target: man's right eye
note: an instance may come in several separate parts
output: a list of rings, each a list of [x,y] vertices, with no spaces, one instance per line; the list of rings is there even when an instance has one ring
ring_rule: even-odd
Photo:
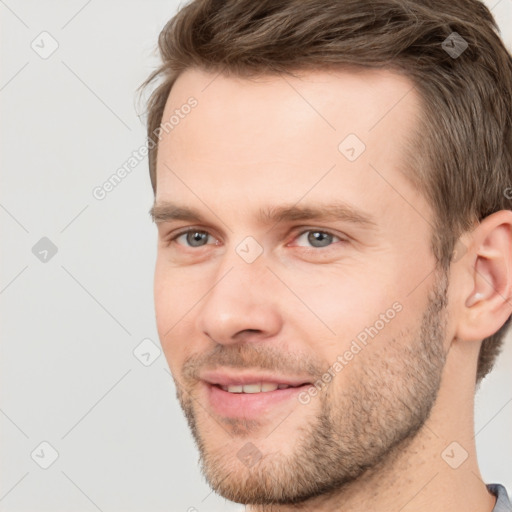
[[[178,233],[169,239],[169,243],[176,242],[187,247],[200,247],[208,245],[208,237],[212,237],[209,233],[205,231],[196,229],[188,229]],[[181,238],[181,242],[179,241]]]

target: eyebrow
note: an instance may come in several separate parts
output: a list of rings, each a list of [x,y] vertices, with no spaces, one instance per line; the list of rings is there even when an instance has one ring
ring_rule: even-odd
[[[338,201],[333,203],[319,205],[310,205],[298,206],[297,204],[274,207],[260,208],[258,214],[258,221],[262,224],[274,224],[282,222],[313,220],[322,221],[334,221],[339,220],[354,224],[368,229],[377,228],[378,224],[372,216],[347,203]],[[167,201],[155,203],[149,212],[153,222],[158,223],[167,222],[175,220],[194,222],[207,223],[207,219],[196,209],[175,204]]]

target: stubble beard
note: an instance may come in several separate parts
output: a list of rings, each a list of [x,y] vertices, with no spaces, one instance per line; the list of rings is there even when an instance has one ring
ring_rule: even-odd
[[[292,433],[295,444],[292,454],[286,456],[275,451],[262,457],[256,464],[246,468],[236,457],[236,450],[230,448],[230,442],[248,438],[260,423],[236,420],[231,423],[231,438],[226,432],[226,442],[219,446],[211,447],[200,428],[213,418],[202,417],[198,422],[198,414],[208,416],[175,379],[177,396],[199,451],[201,471],[214,491],[229,500],[243,504],[272,505],[297,504],[316,497],[338,493],[361,477],[366,471],[383,465],[414,439],[428,418],[437,397],[446,357],[443,345],[446,321],[445,310],[447,299],[447,274],[439,276],[429,296],[428,306],[416,331],[389,340],[385,339],[385,332],[374,338],[371,350],[365,349],[350,362],[350,381],[344,382],[343,389],[336,389],[336,377],[327,390],[316,397],[320,401],[319,412],[311,422],[300,422],[300,427]],[[374,345],[386,343],[384,350]],[[311,405],[296,404],[299,409]],[[285,421],[282,428],[288,428]]]

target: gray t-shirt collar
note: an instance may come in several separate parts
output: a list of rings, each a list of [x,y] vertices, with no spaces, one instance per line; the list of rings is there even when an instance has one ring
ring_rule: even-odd
[[[512,512],[512,505],[508,496],[506,490],[504,486],[500,484],[487,484],[487,488],[491,493],[497,497],[497,500],[494,508],[492,512]]]

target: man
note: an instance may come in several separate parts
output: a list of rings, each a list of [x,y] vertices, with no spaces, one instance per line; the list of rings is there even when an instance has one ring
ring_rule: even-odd
[[[475,387],[493,366],[512,314],[512,61],[497,33],[491,13],[477,0],[419,2],[412,0],[203,0],[186,4],[162,31],[159,41],[163,64],[146,82],[161,79],[150,100],[148,125],[150,173],[156,202],[150,212],[158,227],[158,254],[155,276],[155,300],[158,331],[180,401],[200,453],[202,470],[213,490],[230,500],[248,505],[247,510],[473,512],[512,511],[504,486],[483,482],[476,459],[473,423]]]

